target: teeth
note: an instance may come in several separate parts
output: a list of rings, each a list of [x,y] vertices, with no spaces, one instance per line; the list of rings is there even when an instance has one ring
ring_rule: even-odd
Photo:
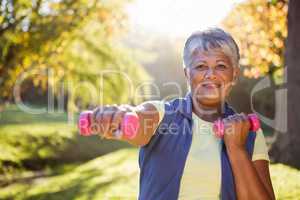
[[[219,87],[219,84],[209,83],[204,83],[203,85],[204,87],[209,86]]]
[[[216,84],[208,83],[203,85],[205,85],[205,86],[209,85],[218,86]]]

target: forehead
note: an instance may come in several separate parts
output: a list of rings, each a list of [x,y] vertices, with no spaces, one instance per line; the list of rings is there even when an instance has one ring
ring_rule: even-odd
[[[229,56],[223,51],[223,50],[215,48],[217,49],[212,49],[205,51],[206,50],[201,50],[195,49],[192,53],[190,57],[192,63],[193,62],[201,61],[214,60],[218,60],[226,62],[231,63]]]

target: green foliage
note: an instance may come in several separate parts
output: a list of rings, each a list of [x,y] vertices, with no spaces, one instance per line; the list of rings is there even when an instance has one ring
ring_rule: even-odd
[[[116,102],[116,95],[119,101],[123,103],[132,100],[120,75],[115,77],[107,76],[104,82],[107,86],[99,84],[99,74],[108,69],[123,73],[130,77],[135,85],[141,81],[149,78],[139,64],[134,61],[128,48],[120,45],[119,37],[126,31],[126,21],[127,17],[123,9],[128,0],[119,0],[107,1],[95,0],[91,1],[83,0],[63,0],[59,1],[49,0],[15,1],[9,0],[5,0],[1,2],[2,9],[0,15],[0,69],[1,83],[0,88],[1,92],[0,97],[9,100],[13,100],[13,95],[12,90],[18,80],[26,73],[31,74],[26,80],[43,89],[53,88],[55,94],[57,97],[59,92],[64,90],[69,102],[68,108],[75,112],[78,99],[86,105],[92,99],[95,101],[91,103],[108,103]],[[101,102],[98,98],[91,98],[89,93],[79,87],[83,81],[93,86],[98,93],[104,88],[105,95]],[[47,75],[51,72],[54,78],[52,82],[48,82]],[[25,92],[26,88],[26,81],[21,88],[21,92]],[[80,92],[74,92],[78,89]]]
[[[247,68],[244,71],[244,76],[252,78],[257,78],[269,74],[278,82],[282,79],[284,64],[284,57],[285,49],[284,45],[287,34],[287,0],[268,0],[270,1],[262,0],[249,0],[238,4],[224,20],[223,24],[228,31],[233,34],[234,37],[238,42],[241,49],[241,64]]]

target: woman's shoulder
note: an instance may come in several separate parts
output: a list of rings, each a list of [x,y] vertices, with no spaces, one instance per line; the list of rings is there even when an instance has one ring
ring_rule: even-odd
[[[152,100],[146,101],[142,104],[152,104],[160,113],[160,117],[161,115],[162,117],[166,110],[169,111],[176,110],[181,107],[185,105],[187,103],[185,99],[186,98],[173,98],[175,99],[167,100]]]

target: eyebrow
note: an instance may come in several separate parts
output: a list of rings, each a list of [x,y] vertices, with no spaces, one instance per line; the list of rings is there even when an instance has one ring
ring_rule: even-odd
[[[204,64],[208,63],[204,60],[198,59],[194,60],[193,59],[192,63],[197,64],[202,63],[206,63]],[[225,62],[226,64],[226,60],[224,59],[219,59],[215,61],[218,62]]]
[[[202,62],[203,63],[208,63],[204,60],[200,59],[195,58],[197,59],[192,59],[192,63],[198,63]]]
[[[190,63],[191,67],[196,67],[200,64],[206,64],[206,62],[201,60],[197,61],[193,61]]]

